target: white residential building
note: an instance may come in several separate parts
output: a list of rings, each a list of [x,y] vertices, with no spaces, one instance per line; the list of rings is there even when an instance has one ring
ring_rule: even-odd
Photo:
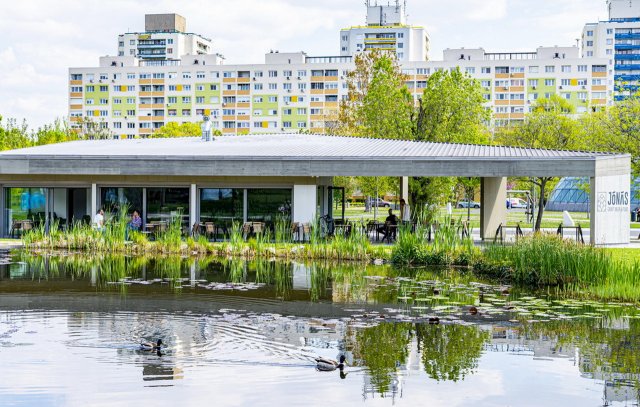
[[[341,30],[340,35],[340,56],[352,56],[361,52],[373,49],[377,49],[394,52],[400,62],[412,61],[423,61],[428,60],[429,42],[429,37],[424,27],[408,25],[406,21],[406,14],[405,5],[396,0],[394,5],[379,6],[376,2],[366,1],[367,13],[366,25],[349,27]]]
[[[609,20],[585,24],[582,35],[582,56],[586,58],[607,58],[608,69],[613,73],[613,77],[616,84],[616,99],[620,100],[637,91],[640,84],[640,0],[607,0]]]

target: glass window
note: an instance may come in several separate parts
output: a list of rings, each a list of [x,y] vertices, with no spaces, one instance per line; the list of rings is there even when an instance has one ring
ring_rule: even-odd
[[[21,225],[17,227],[13,227],[15,222],[25,221],[29,220],[33,222],[30,226],[36,226],[45,219],[46,203],[46,188],[21,188],[5,188],[5,226],[6,230],[4,232],[8,235],[12,229],[21,229]]]
[[[200,190],[200,220],[203,222],[213,222],[220,226],[230,227],[234,221],[242,223],[243,219],[243,211],[244,189],[235,189],[207,188]]]
[[[183,226],[189,227],[189,188],[147,188],[147,204],[146,223],[158,223],[162,222],[168,224],[174,216],[181,216]]]
[[[105,210],[106,213],[115,214],[119,212],[121,206],[126,205],[128,213],[132,213],[135,210],[142,214],[142,196],[143,192],[142,188],[105,187],[101,187],[100,190],[100,207]]]
[[[265,222],[268,227],[272,227],[277,216],[286,216],[290,217],[291,211],[292,189],[247,189],[247,202],[248,206],[247,211],[248,217],[248,221],[252,221]]]

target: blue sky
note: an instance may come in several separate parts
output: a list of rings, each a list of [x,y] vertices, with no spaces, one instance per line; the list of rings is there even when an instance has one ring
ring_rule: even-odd
[[[67,67],[97,66],[99,56],[116,54],[118,33],[143,30],[145,13],[176,12],[186,17],[188,30],[213,39],[215,51],[224,54],[228,63],[262,63],[265,53],[271,49],[283,51],[305,51],[310,55],[337,55],[340,28],[362,24],[365,18],[364,0],[236,0],[232,1],[192,0],[181,2],[166,0],[22,0],[7,2],[0,17],[0,115],[28,121],[30,127],[37,127],[67,114]],[[410,24],[426,26],[431,38],[430,59],[441,59],[442,49],[462,47],[471,48],[482,47],[489,51],[532,50],[541,45],[574,45],[585,23],[606,19],[606,0],[451,0],[446,2],[434,0],[407,0]]]

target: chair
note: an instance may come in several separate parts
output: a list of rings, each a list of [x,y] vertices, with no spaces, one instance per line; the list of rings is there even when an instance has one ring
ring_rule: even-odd
[[[29,220],[24,220],[21,225],[22,231],[23,234],[33,229],[33,221]]]
[[[253,222],[252,226],[253,228],[253,233],[254,235],[261,234],[264,232],[265,223],[261,222]]]
[[[292,222],[291,227],[291,236],[293,237],[294,241],[300,241],[301,239],[300,234],[301,230],[301,226],[299,222]]]
[[[15,233],[17,232],[19,235],[22,231],[22,221],[17,220],[13,220],[12,223],[10,231],[10,235],[13,239]]]
[[[303,232],[302,239],[304,241],[310,239],[311,225],[308,223],[304,223],[302,226],[302,234]]]
[[[245,240],[251,235],[252,231],[252,223],[250,222],[245,222],[242,227],[242,231],[243,237]]]
[[[205,236],[208,238],[212,236],[215,242],[215,224],[212,222],[205,222],[204,227],[205,225]]]

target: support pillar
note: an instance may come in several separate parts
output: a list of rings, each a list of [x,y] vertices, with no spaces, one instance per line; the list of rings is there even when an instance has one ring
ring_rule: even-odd
[[[194,225],[199,222],[198,215],[198,210],[197,205],[198,201],[197,192],[197,184],[190,184],[189,203],[189,230],[192,230]]]
[[[407,177],[400,177],[400,184],[399,182],[400,188],[400,194],[399,199],[403,199],[406,201],[405,202],[409,203],[409,178]]]
[[[316,195],[317,193],[317,189],[316,185],[294,185],[293,192],[292,222],[307,223],[312,223],[315,219],[316,215],[317,199]]]
[[[97,184],[93,183],[91,185],[91,221],[93,221],[93,218],[97,212],[98,208],[97,191]]]
[[[481,198],[480,221],[480,237],[484,240],[490,239],[494,237],[497,229],[501,223],[506,226],[507,216],[506,202],[507,194],[507,177],[481,178]]]

